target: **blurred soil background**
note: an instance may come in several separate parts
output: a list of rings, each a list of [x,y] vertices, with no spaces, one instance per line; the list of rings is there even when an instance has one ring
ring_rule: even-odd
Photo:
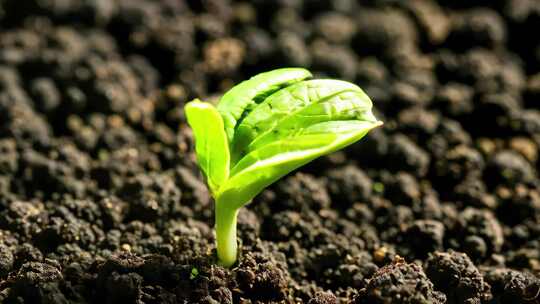
[[[376,303],[540,303],[540,187],[538,151],[540,144],[540,0],[313,0],[239,1],[217,0],[0,0],[0,303],[307,303],[311,304]],[[319,77],[332,77],[356,82],[372,97],[378,116],[386,124],[346,150],[318,160],[267,189],[239,217],[242,254],[238,265],[230,270],[216,266],[213,239],[213,204],[194,159],[192,134],[185,121],[182,106],[194,97],[215,100],[235,83],[262,71],[287,66],[307,67]]]

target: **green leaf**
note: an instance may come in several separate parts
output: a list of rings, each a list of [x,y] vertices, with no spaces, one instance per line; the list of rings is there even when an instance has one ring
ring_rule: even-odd
[[[221,98],[217,108],[223,119],[225,132],[230,143],[233,141],[236,126],[238,121],[250,111],[255,106],[269,95],[282,88],[312,76],[310,72],[301,68],[284,68],[274,70],[256,75],[248,80],[242,82],[231,89]]]
[[[271,95],[248,114],[245,117],[237,127],[232,146],[232,159],[234,164],[245,152],[244,148],[255,138],[262,133],[272,129],[277,125],[285,118],[309,105],[344,91],[354,91],[361,95],[361,99],[370,100],[359,87],[351,83],[337,80],[319,79],[299,82],[282,89]]]
[[[282,89],[270,96],[247,115],[237,128],[233,144],[235,151],[232,164],[231,177],[220,190],[218,196],[233,196],[236,208],[246,203],[266,187],[288,173],[320,156],[336,151],[360,139],[371,129],[381,124],[371,113],[372,103],[368,96],[357,86],[346,82],[331,80],[313,80],[298,83]]]
[[[214,106],[209,103],[202,102],[195,100],[186,104],[185,111],[188,122],[193,131],[195,139],[195,148],[199,165],[206,176],[209,185],[213,193],[216,193],[220,186],[229,178],[230,156],[227,138],[225,132],[222,118]]]
[[[272,142],[251,152],[239,161],[237,165],[231,170],[231,178],[223,185],[218,194],[220,200],[229,202],[231,208],[239,208],[248,202],[265,188],[285,175],[319,157],[331,153],[355,142],[364,136],[369,130],[380,125],[380,122],[349,120],[351,121],[329,121],[313,124],[296,135]]]
[[[333,95],[327,96],[316,102],[312,103],[301,109],[286,116],[280,120],[278,124],[274,124],[269,128],[259,133],[245,149],[248,153],[273,141],[301,134],[312,125],[329,121],[345,121],[349,120],[364,121],[374,123],[378,122],[371,112],[371,102],[367,96],[361,92],[345,90]]]

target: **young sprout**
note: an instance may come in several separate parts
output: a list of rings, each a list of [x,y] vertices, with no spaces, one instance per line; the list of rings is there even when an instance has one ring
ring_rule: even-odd
[[[259,74],[235,86],[224,95],[216,108],[212,104],[195,100],[186,104],[185,111],[188,122],[194,132],[196,153],[199,165],[205,175],[216,205],[215,214],[217,253],[220,264],[226,267],[232,266],[237,258],[236,228],[238,211],[264,189],[285,175],[317,158],[345,147],[359,140],[370,130],[382,124],[371,112],[372,103],[367,95],[357,86],[349,82],[327,79],[305,80],[312,76],[309,71],[299,68],[283,68]]]

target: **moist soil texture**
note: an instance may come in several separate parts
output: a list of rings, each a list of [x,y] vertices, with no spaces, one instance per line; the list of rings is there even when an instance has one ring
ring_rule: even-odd
[[[540,303],[540,33],[540,2],[536,0],[295,0],[291,1],[165,0],[1,0],[0,5],[0,303],[300,303],[318,304],[439,303]],[[321,158],[271,186],[240,212],[238,227],[241,251],[238,263],[229,270],[216,265],[213,229],[213,202],[195,160],[193,137],[184,117],[183,104],[196,97],[215,102],[232,85],[259,72],[286,66],[308,67],[318,77],[338,78],[358,83],[373,99],[377,115],[386,124],[343,151]]]

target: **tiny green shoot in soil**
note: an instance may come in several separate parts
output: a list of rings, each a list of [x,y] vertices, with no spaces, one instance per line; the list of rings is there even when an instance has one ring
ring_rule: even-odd
[[[238,210],[268,186],[292,171],[319,157],[343,148],[359,140],[372,129],[383,124],[372,115],[372,101],[357,85],[348,82],[330,79],[308,79],[313,75],[303,68],[282,68],[259,74],[235,86],[223,95],[217,107],[197,99],[186,104],[185,111],[189,125],[193,130],[198,164],[205,175],[215,202],[215,218],[218,262],[225,267],[231,267],[237,260],[238,250],[236,230]]]

